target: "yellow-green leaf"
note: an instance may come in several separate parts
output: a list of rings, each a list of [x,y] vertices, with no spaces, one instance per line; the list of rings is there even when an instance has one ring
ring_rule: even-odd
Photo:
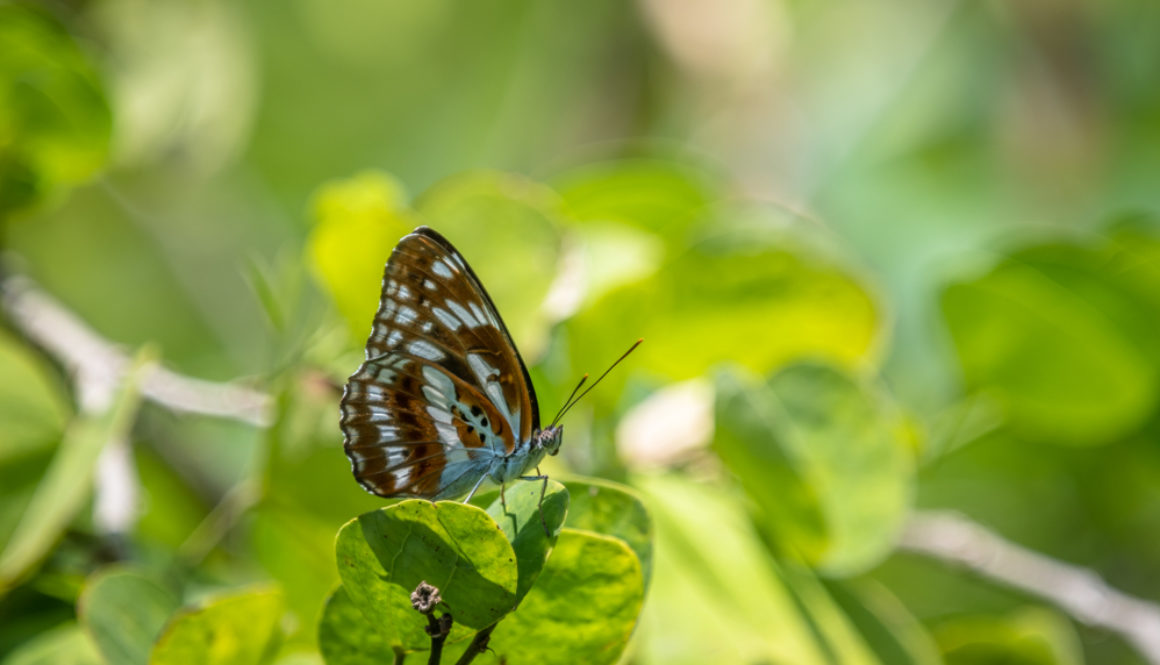
[[[266,587],[216,597],[197,607],[179,612],[170,622],[155,645],[149,660],[150,665],[187,665],[191,663],[202,665],[260,665],[268,655],[283,612],[283,600],[279,591]]]
[[[315,195],[313,207],[315,225],[309,237],[307,247],[311,269],[348,324],[353,340],[362,342],[370,330],[373,317],[378,305],[384,266],[398,240],[419,224],[406,208],[405,195],[400,185],[388,175],[380,172],[366,172],[346,180],[324,184]]]

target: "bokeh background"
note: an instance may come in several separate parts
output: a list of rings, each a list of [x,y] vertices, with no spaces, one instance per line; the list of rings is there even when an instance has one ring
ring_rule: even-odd
[[[272,582],[286,597],[271,660],[318,664],[315,621],[334,582],[333,533],[349,518],[383,504],[355,485],[341,449],[336,390],[359,362],[384,262],[399,236],[429,223],[454,241],[483,278],[530,365],[544,411],[553,411],[582,372],[599,372],[638,336],[647,342],[568,418],[564,449],[548,470],[610,478],[637,487],[656,521],[656,561],[643,617],[623,662],[652,663],[1160,663],[1160,38],[1160,5],[1147,0],[879,1],[708,0],[415,2],[306,0],[279,2],[76,0],[40,4],[0,1],[0,224],[4,297],[0,353],[0,663],[101,663],[76,613],[88,577],[117,561],[162,574],[187,596]]]

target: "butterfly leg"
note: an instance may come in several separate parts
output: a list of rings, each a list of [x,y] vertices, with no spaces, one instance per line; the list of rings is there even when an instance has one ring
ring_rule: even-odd
[[[543,525],[546,534],[550,539],[551,533],[547,525],[542,510],[542,506],[546,491],[548,476],[541,474],[538,466],[535,468],[537,475],[533,476],[520,476],[519,479],[526,480],[541,480],[542,482],[540,497],[538,505],[542,525]]]
[[[480,479],[477,482],[471,490],[463,501],[464,504],[469,503],[471,499],[479,488],[484,480],[486,479],[487,475],[481,475]]]
[[[506,514],[507,511],[507,506],[506,502],[505,493],[506,483],[501,483],[501,487],[500,492],[501,502],[503,509]]]

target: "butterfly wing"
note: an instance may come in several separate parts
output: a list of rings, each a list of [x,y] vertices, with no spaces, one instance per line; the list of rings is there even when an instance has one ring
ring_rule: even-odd
[[[366,360],[348,381],[341,404],[345,448],[357,480],[370,492],[384,496],[452,497],[467,492],[495,461],[529,442],[538,425],[538,408],[527,370],[488,294],[465,260],[445,238],[423,226],[401,240],[387,264],[380,304],[366,348]]]

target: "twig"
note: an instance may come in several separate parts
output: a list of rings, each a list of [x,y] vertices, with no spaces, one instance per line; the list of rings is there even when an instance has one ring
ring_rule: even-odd
[[[12,322],[33,342],[52,354],[74,375],[102,378],[113,386],[128,368],[129,358],[120,348],[103,338],[77,316],[40,289],[28,277],[12,276],[0,281],[0,302]],[[214,382],[185,376],[159,366],[145,369],[141,387],[143,397],[174,411],[230,418],[259,426],[266,426],[270,423],[271,400],[265,393],[235,384]]]
[[[1153,665],[1160,665],[1160,606],[1128,595],[1112,587],[1091,570],[1059,561],[1012,543],[983,527],[956,514],[944,512],[926,512],[914,516],[906,527],[900,542],[901,548],[961,565],[980,575],[1051,602],[1085,624],[1119,634],[1131,644]]]
[[[477,632],[466,650],[455,665],[468,665],[474,660],[476,656],[486,651],[490,640],[490,636],[498,624],[497,622]]]

